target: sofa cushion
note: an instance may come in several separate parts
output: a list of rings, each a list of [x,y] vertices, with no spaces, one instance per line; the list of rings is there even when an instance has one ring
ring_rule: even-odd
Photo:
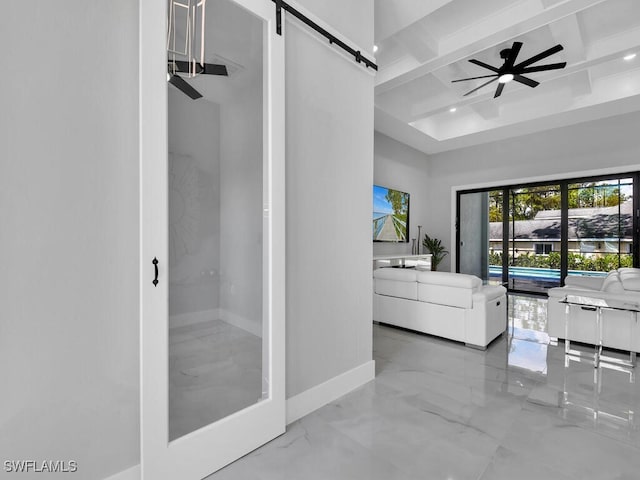
[[[622,267],[617,270],[619,277],[622,282],[625,289],[627,289],[625,282],[626,280],[635,279],[640,279],[640,269],[626,267]],[[637,282],[633,281],[629,283],[630,287],[629,290],[634,290]]]
[[[582,288],[596,291],[601,290],[603,286],[603,282],[606,277],[595,277],[579,275],[568,275],[565,279],[565,285],[574,288]]]
[[[621,275],[626,276],[624,275],[640,276],[640,268],[625,267],[617,268],[617,272]]]
[[[417,272],[417,282],[425,284],[431,284],[445,286],[474,289],[482,287],[482,282],[477,276],[459,273],[443,272],[423,271],[421,272]]]
[[[623,290],[629,291],[640,292],[640,277],[636,276],[631,276],[629,277],[623,276],[621,280],[622,280],[621,285],[622,283]]]
[[[460,308],[473,308],[473,293],[482,287],[482,282],[479,278],[472,275],[461,274],[446,272],[418,272],[418,299],[419,301]]]
[[[378,278],[382,279],[393,280],[403,282],[416,282],[417,274],[416,270],[412,269],[400,268],[379,268],[373,271],[374,278]]]
[[[601,290],[605,292],[623,293],[624,289],[623,285],[617,272],[611,272],[604,280]]]
[[[417,300],[417,294],[416,271],[412,269],[396,268],[379,268],[374,271],[374,291],[376,294],[402,298],[413,300]]]

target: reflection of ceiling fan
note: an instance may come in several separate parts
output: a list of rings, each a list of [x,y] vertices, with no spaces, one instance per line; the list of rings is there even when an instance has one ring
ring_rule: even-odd
[[[190,74],[189,62],[177,60],[169,60],[168,67],[169,82],[188,96],[194,100],[202,97],[202,95],[195,89],[183,78],[178,75],[178,73]],[[228,76],[226,65],[216,64],[211,64],[207,63],[201,64],[195,61],[195,74],[202,74]]]
[[[524,76],[522,74],[565,68],[566,62],[545,65],[533,66],[528,66],[562,50],[563,46],[559,44],[524,61],[515,65],[516,58],[523,44],[520,42],[514,42],[511,48],[505,49],[500,52],[500,57],[505,60],[503,65],[499,68],[497,68],[475,59],[471,59],[468,61],[484,68],[491,70],[495,74],[467,78],[452,81],[452,83],[477,79],[495,77],[463,95],[466,96],[497,80],[499,83],[495,93],[494,98],[499,97],[504,89],[505,84],[513,80],[534,88],[540,83]]]
[[[168,64],[167,81],[192,99],[197,99],[203,96],[189,84],[182,75],[189,79],[201,74],[228,76],[227,67],[223,65],[205,63],[206,15],[206,0],[169,0],[169,7],[167,29],[167,42]],[[177,60],[175,56],[180,56],[184,60]]]

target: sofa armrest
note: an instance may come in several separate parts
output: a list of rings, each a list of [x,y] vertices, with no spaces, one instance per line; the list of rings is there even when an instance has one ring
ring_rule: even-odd
[[[593,290],[576,287],[564,286],[566,287],[556,287],[548,289],[547,292],[549,299],[555,298],[559,301],[563,299],[568,295],[583,296],[588,296],[593,297],[600,298],[604,292]]]
[[[473,294],[473,300],[474,304],[478,302],[489,302],[506,294],[506,288],[502,286],[496,285],[486,285],[481,287],[477,292]]]
[[[613,300],[623,302],[629,302],[640,303],[640,292],[629,291],[624,293],[610,292],[596,291],[564,287],[556,287],[548,290],[549,301],[553,300],[559,302],[564,299],[567,295],[571,295],[595,298],[606,300]]]
[[[601,290],[605,277],[595,277],[575,275],[570,275],[565,278],[565,285],[573,288],[593,290],[597,291]]]

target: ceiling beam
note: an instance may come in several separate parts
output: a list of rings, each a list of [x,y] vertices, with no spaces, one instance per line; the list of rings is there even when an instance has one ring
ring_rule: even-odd
[[[499,102],[494,101],[492,99],[486,101],[473,103],[470,106],[473,110],[485,120],[492,120],[498,118],[500,111],[499,106]]]
[[[549,82],[564,77],[571,77],[570,82],[584,81],[586,79],[577,80],[581,77],[572,78],[577,74],[599,64],[622,58],[629,50],[640,49],[640,29],[634,29],[617,36],[615,40],[607,39],[602,41],[609,48],[605,49],[601,46],[595,46],[589,52],[590,57],[592,51],[598,51],[598,56],[584,61],[569,65],[563,69],[540,73],[534,78],[543,82]],[[440,105],[436,106],[423,101],[412,109],[413,116],[409,122],[414,122],[442,112],[448,109],[450,105]],[[495,89],[487,88],[487,90],[468,97],[461,97],[459,102],[455,102],[457,106],[470,106],[476,103],[492,99]],[[510,91],[530,88],[513,82],[508,87]],[[576,91],[586,91],[587,86],[575,84]]]
[[[398,61],[387,67],[382,66],[376,77],[376,94],[390,90],[444,66],[466,58],[478,52],[499,44],[511,41],[513,38],[593,6],[606,0],[566,0],[565,2],[557,4],[545,9],[539,1],[519,3],[480,22],[474,26],[448,36],[439,43],[440,56],[421,63],[413,59],[409,61]]]
[[[438,56],[439,52],[439,47],[438,43],[420,23],[416,23],[410,27],[403,30],[393,38],[402,45],[416,61],[418,64],[422,64]]]
[[[564,57],[568,64],[571,64],[586,60],[587,56],[585,45],[585,41],[582,34],[577,15],[569,15],[550,24],[549,28],[556,43],[564,45]]]
[[[574,98],[582,96],[592,94],[592,86],[590,74],[588,70],[582,70],[569,75],[569,83],[572,90],[572,94]]]

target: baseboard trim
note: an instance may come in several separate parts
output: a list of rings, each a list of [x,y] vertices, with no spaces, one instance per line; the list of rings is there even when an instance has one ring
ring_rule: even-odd
[[[140,465],[138,464],[126,470],[121,471],[103,480],[140,480],[141,476],[141,472]]]
[[[327,381],[286,400],[286,419],[287,425],[309,414],[327,404],[363,385],[367,383],[375,378],[375,361],[372,360],[354,368]]]
[[[367,383],[375,378],[375,361],[372,360],[342,374],[286,400],[286,421],[287,425],[295,421]],[[106,478],[105,480],[140,480],[141,476],[140,464]]]

